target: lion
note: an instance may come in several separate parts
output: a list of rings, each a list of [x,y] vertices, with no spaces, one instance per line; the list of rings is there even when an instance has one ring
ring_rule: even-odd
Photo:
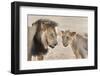
[[[68,47],[66,46],[71,45],[71,47],[77,59],[78,58],[87,58],[88,54],[88,38],[85,37],[75,32],[70,32],[69,30],[67,31],[61,31],[62,33],[62,42],[64,47]]]
[[[32,26],[36,26],[37,27],[36,30],[35,34],[33,38],[31,51],[32,55],[36,57],[37,60],[43,60],[44,59],[44,55],[47,54],[48,50],[48,46],[52,48],[54,48],[57,44],[57,37],[56,28],[58,24],[54,21],[47,19],[40,19],[38,20],[32,24]]]

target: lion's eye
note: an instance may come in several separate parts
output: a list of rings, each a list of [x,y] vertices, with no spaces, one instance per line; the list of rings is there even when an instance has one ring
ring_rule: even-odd
[[[54,35],[51,33],[50,35],[53,37]]]
[[[69,37],[66,38],[69,39]]]

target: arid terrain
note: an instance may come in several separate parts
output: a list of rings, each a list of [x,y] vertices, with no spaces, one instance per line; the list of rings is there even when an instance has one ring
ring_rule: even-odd
[[[74,31],[78,33],[87,33],[88,29],[88,18],[86,17],[68,16],[64,17],[56,16],[40,16],[28,15],[28,36],[27,34],[28,38],[28,53],[30,53],[31,43],[32,45],[32,39],[34,35],[35,29],[35,27],[32,27],[32,23],[39,19],[42,19],[40,18],[44,19],[44,18],[52,20],[58,23],[58,29],[61,30],[69,30]],[[65,48],[62,44],[62,40],[60,36],[57,37],[58,43],[58,45],[53,49],[52,50],[49,46],[49,50],[47,54],[45,55],[44,60],[48,60],[63,59],[75,59],[75,56],[70,46],[66,47]],[[33,55],[32,60],[35,60],[35,58]],[[28,58],[30,57],[29,55]]]

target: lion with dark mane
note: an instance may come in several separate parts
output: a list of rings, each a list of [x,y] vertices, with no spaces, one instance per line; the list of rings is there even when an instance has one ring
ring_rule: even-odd
[[[37,27],[36,30],[35,34],[33,38],[32,46],[31,51],[32,55],[36,57],[38,61],[39,60],[43,60],[44,59],[44,55],[47,54],[48,50],[48,46],[52,48],[54,48],[57,44],[57,35],[55,27],[57,26],[57,23],[51,20],[47,19],[41,19],[37,20],[34,24],[33,22],[32,26],[36,26]]]

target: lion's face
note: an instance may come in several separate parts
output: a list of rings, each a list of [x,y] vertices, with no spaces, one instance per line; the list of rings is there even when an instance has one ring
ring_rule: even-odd
[[[52,49],[53,48],[57,45],[57,38],[56,29],[55,29],[57,25],[57,23],[51,20],[45,19],[41,19],[32,24],[33,25],[37,25],[36,34],[38,42],[39,42],[43,45],[45,49],[47,49],[49,45]]]
[[[57,36],[55,28],[51,28],[53,27],[49,28],[46,30],[46,36],[47,44],[52,48],[54,48],[57,44]]]
[[[65,47],[66,47],[70,44],[71,44],[76,33],[76,32],[64,31],[62,31],[62,42]]]

